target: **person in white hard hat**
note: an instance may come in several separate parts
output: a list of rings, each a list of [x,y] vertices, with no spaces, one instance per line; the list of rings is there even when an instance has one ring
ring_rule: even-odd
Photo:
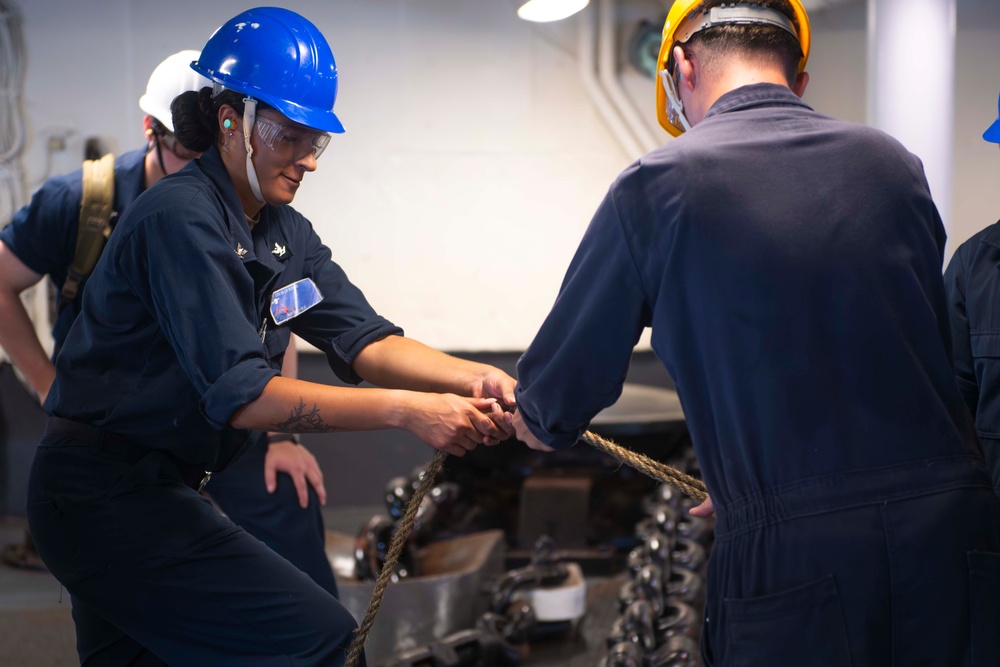
[[[199,155],[182,146],[176,141],[170,108],[170,104],[176,96],[188,90],[195,90],[207,80],[189,67],[191,61],[197,59],[199,52],[195,50],[184,50],[169,56],[156,67],[150,76],[145,94],[140,97],[139,106],[145,112],[144,129],[149,141],[145,163],[147,188],[161,177],[177,171]],[[153,171],[156,167],[160,168],[158,174]]]
[[[1000,274],[1000,221],[978,232],[957,248],[945,272],[945,282],[950,309],[952,340],[955,369],[964,398],[975,420],[976,428],[992,477],[994,486],[1000,493],[1000,391],[1000,332]],[[1000,107],[997,117],[982,135],[985,141],[1000,145]]]
[[[0,237],[0,344],[43,404],[55,373],[52,362],[46,353],[19,298],[20,293],[48,275],[57,288],[63,287],[76,249],[77,231],[83,186],[81,169],[68,174],[50,178],[35,192],[30,203],[17,212]],[[166,175],[178,171],[197,155],[175,143],[169,104],[181,92],[202,86],[206,80],[187,66],[199,52],[190,50],[173,54],[159,64],[150,77],[145,94],[140,99],[140,107],[145,113],[143,127],[147,142],[145,147],[116,155],[114,173],[114,200],[109,222],[113,230],[115,222],[136,197]],[[70,326],[79,313],[82,290],[86,282],[84,276],[76,298],[69,300],[58,294],[56,306],[57,316],[52,329],[54,343],[53,358],[58,354]]]
[[[75,253],[83,187],[81,170],[48,179],[0,235],[0,344],[42,403],[55,376],[53,361],[80,309],[87,276],[81,278],[75,298],[68,299],[57,289],[56,319],[51,330],[55,344],[52,359],[46,354],[19,295],[48,275],[57,287],[63,287]],[[267,442],[214,481],[211,497],[233,521],[278,552],[333,595],[337,595],[336,582],[324,549],[325,532],[320,507],[327,500],[322,473],[314,456],[290,434],[272,434]],[[210,81],[189,67],[201,54],[196,50],[184,50],[166,57],[150,74],[145,93],[139,98],[147,146],[116,156],[114,171],[114,204],[110,222],[112,228],[135,198],[162,178],[182,169],[199,154],[183,147],[175,138],[170,103],[183,92],[212,85]],[[45,569],[28,532],[23,543],[9,545],[0,556],[9,565],[34,569]],[[293,342],[285,356],[284,375],[295,376],[296,355]]]

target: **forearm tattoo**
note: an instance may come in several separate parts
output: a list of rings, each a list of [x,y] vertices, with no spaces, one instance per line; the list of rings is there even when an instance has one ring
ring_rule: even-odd
[[[314,403],[308,409],[304,400],[300,396],[300,403],[292,410],[288,419],[276,425],[274,430],[281,432],[308,433],[324,433],[338,430],[333,426],[326,424],[320,414],[318,406]]]

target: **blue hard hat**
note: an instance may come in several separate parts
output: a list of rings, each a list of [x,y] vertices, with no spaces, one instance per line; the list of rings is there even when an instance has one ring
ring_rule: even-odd
[[[283,8],[261,7],[244,11],[218,28],[205,45],[199,58],[190,64],[194,70],[226,88],[258,99],[275,108],[291,120],[317,130],[338,133],[344,132],[343,126],[333,111],[338,85],[335,59],[326,39],[312,23],[297,13]]]
[[[998,99],[998,119],[992,123],[992,125],[984,132],[983,137],[987,142],[1000,143],[1000,99]]]

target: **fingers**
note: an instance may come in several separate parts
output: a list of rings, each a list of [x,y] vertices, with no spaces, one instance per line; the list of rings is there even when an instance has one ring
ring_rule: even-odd
[[[468,435],[461,439],[459,445],[467,451],[472,451],[481,444],[481,443],[490,436],[479,437],[475,437],[475,435]]]
[[[464,456],[467,452],[475,449],[481,442],[480,437],[476,437],[476,432],[470,427],[471,436],[469,433],[458,433],[439,445],[434,445],[436,449],[442,450],[452,455],[460,457]]]
[[[436,449],[460,456],[482,444],[491,446],[509,437],[512,428],[503,420],[503,412],[495,398],[464,397],[452,394],[429,394],[423,396],[410,430],[422,440]]]
[[[498,403],[494,403],[491,409],[491,418],[498,429],[503,433],[503,437],[499,438],[497,442],[506,439],[515,435],[514,428],[512,422],[508,419],[508,415]]]
[[[266,489],[269,494],[274,493],[277,482],[277,467],[275,459],[269,457],[265,457],[264,472],[264,477]]]
[[[505,417],[505,412],[497,399],[489,398],[487,399],[469,399],[470,403],[483,414],[483,417],[477,417],[472,420],[477,429],[483,437],[476,441],[488,446],[494,445],[514,435],[514,428]]]
[[[516,435],[517,439],[523,442],[530,448],[537,451],[548,452],[553,452],[555,449],[545,444],[534,435],[523,420],[519,411],[515,411],[513,414],[509,413],[505,414],[505,418],[514,430]]]
[[[442,451],[444,451],[453,456],[459,457],[463,457],[467,450],[464,448],[454,444],[446,444],[436,448]]]
[[[530,448],[537,451],[548,452],[552,452],[556,451],[555,449],[542,443],[536,439],[533,439],[525,444]]]
[[[278,442],[269,445],[264,464],[264,473],[265,485],[268,493],[274,493],[277,486],[277,477],[279,473],[288,475],[292,480],[300,507],[307,508],[309,503],[309,486],[314,489],[321,504],[325,504],[327,496],[322,472],[314,456],[305,447],[289,442]]]
[[[714,504],[711,497],[707,497],[702,503],[697,506],[690,509],[689,512],[692,516],[701,517],[707,517],[713,515],[715,512]]]
[[[296,487],[299,492],[300,505],[305,509],[308,505],[308,489],[305,483],[308,482],[313,488],[321,505],[326,505],[326,490],[323,481],[323,474],[314,455],[301,445],[295,445],[298,451],[304,464],[302,489],[300,491],[298,482],[296,482]]]
[[[291,475],[297,494],[300,506],[304,509],[308,507],[309,494],[308,493],[308,485],[304,473],[301,472]]]
[[[506,373],[496,368],[492,368],[485,376],[482,381],[482,395],[496,398],[503,401],[506,406],[511,407],[515,406],[515,397],[514,390],[516,386],[516,380]]]
[[[319,501],[321,505],[326,505],[327,499],[327,494],[323,480],[323,475],[317,463],[306,471],[306,475],[309,481],[316,493]]]
[[[502,410],[498,405],[496,399],[491,398],[487,399],[471,398],[470,402],[478,413],[470,416],[471,422],[483,437],[476,439],[476,443],[493,444],[505,438],[504,432],[499,429],[496,420],[497,410],[502,416]]]

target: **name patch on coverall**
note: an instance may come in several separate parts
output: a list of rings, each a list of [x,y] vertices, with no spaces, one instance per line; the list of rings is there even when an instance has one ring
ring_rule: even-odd
[[[280,325],[298,316],[323,300],[323,296],[314,282],[309,278],[304,278],[279,289],[273,293],[270,308],[271,315],[276,325]]]

